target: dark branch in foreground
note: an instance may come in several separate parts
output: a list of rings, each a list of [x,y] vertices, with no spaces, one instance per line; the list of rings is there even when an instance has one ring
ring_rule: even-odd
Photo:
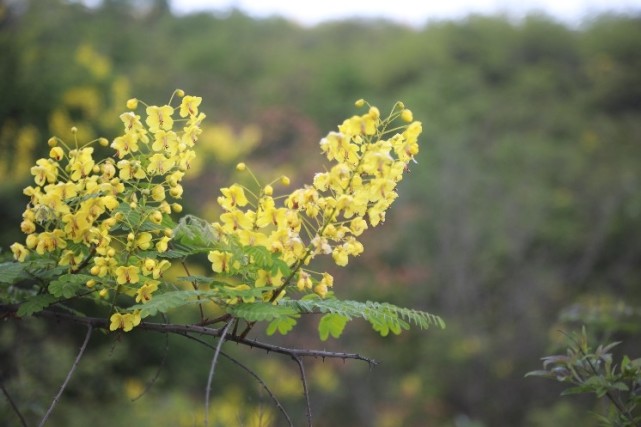
[[[83,343],[64,381],[46,413],[40,422],[39,427],[44,426],[49,417],[53,411],[64,391],[83,355],[93,331],[93,327],[90,323],[87,326],[87,332]]]
[[[205,412],[204,417],[205,423],[205,427],[209,427],[209,406],[211,387],[218,358],[228,330],[232,324],[232,320],[229,320],[223,329],[215,350],[211,364],[210,370],[208,378],[205,396]]]
[[[293,356],[292,357],[298,364],[301,376],[301,380],[303,387],[304,394],[306,403],[306,411],[308,422],[308,427],[312,427],[312,422],[311,405],[309,396],[309,392],[303,362],[300,358],[301,357]]]
[[[307,357],[337,359],[352,359],[366,362],[371,366],[379,365],[376,361],[356,353],[335,352],[320,350],[298,349],[289,348],[266,343],[230,334],[225,334],[225,340],[234,342],[254,348],[286,355],[293,357]],[[213,328],[205,326],[196,325],[159,323],[142,321],[134,330],[147,330],[164,333],[170,333],[179,335],[196,334],[217,337],[223,336],[223,328]],[[109,330],[109,319],[81,316],[50,310],[44,310],[33,314],[34,317],[64,321],[91,326],[95,329],[102,329]],[[9,305],[0,305],[0,313],[15,314],[19,307],[16,303]]]
[[[4,383],[0,381],[0,388],[7,399],[10,405],[20,420],[23,427],[28,427],[26,421],[8,392],[4,386]]]
[[[255,372],[251,369],[239,361],[224,352],[220,351],[220,355],[224,357],[244,370],[256,379],[257,381],[263,388],[274,402],[275,405],[280,411],[287,420],[289,427],[293,427],[293,424],[288,414],[285,409],[275,395],[260,376]],[[215,349],[212,345],[198,338],[188,335],[184,336],[214,350]]]

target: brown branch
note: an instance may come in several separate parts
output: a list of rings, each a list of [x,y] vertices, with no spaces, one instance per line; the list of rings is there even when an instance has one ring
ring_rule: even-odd
[[[209,405],[211,386],[213,379],[215,368],[217,364],[217,360],[226,336],[228,330],[234,321],[231,320],[227,322],[220,335],[219,341],[214,352],[209,373],[208,378],[205,396],[205,414],[204,423],[205,427],[208,427],[209,423]]]
[[[28,425],[26,421],[13,400],[7,391],[5,387],[3,382],[0,381],[0,388],[7,399],[10,405],[20,420],[23,427],[28,427]]]
[[[90,338],[93,331],[93,327],[90,323],[87,328],[87,332],[83,343],[78,354],[71,367],[61,387],[57,394],[54,398],[49,408],[39,424],[40,427],[44,426],[49,417],[53,411],[59,400],[82,357],[86,348]]]
[[[289,427],[293,427],[293,424],[288,414],[285,409],[275,395],[267,385],[262,378],[251,369],[239,361],[224,352],[221,351],[220,354],[253,376],[266,391],[273,401],[275,405],[280,411],[287,420]],[[214,349],[212,345],[196,337],[186,334],[185,337],[193,340],[209,348]]]
[[[292,356],[292,357],[298,364],[301,376],[301,380],[303,387],[304,394],[306,403],[306,411],[308,423],[308,427],[312,427],[312,421],[311,406],[305,372],[303,363],[300,357]]]
[[[165,333],[165,346],[164,350],[163,357],[154,376],[145,386],[142,392],[137,396],[130,401],[134,402],[139,399],[147,393],[155,384],[159,377],[163,367],[164,367],[169,353],[169,335]],[[168,323],[166,316],[163,314],[162,316],[165,323]]]
[[[334,352],[320,350],[296,349],[279,346],[237,336],[227,336],[225,340],[235,342],[249,347],[291,356],[320,358],[348,359],[358,360],[367,362],[370,366],[376,366],[379,362],[356,353]],[[212,328],[198,325],[182,324],[168,324],[142,321],[134,330],[148,330],[163,333],[171,333],[179,335],[196,334],[217,337],[221,336],[222,328]],[[95,329],[102,329],[109,330],[109,319],[79,316],[47,309],[33,314],[33,316],[47,319],[68,321],[74,323],[91,326]],[[0,305],[0,313],[15,313],[19,307],[18,303],[8,305]]]

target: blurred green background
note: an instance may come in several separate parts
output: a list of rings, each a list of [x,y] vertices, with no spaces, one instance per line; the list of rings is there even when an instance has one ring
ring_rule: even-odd
[[[70,0],[0,1],[0,245],[5,255],[11,242],[22,239],[19,228],[31,163],[45,153],[48,136],[70,137],[70,126],[78,126],[80,139],[117,136],[125,101],[133,95],[151,104],[165,103],[175,87],[203,98],[202,110],[208,115],[198,154],[201,159],[185,186],[185,210],[214,220],[217,189],[237,179],[234,164],[242,159],[267,181],[287,173],[296,186],[308,182],[322,166],[317,141],[355,111],[352,102],[362,97],[386,111],[401,99],[423,123],[422,151],[400,188],[400,196],[383,227],[365,233],[365,253],[344,269],[331,268],[340,298],[386,301],[442,315],[448,329],[420,331],[384,338],[355,321],[340,340],[319,343],[313,321],[288,337],[259,337],[284,345],[358,352],[383,362],[373,370],[359,362],[309,361],[307,365],[315,426],[532,426],[597,426],[590,412],[601,410],[592,398],[559,398],[560,386],[541,379],[523,379],[525,372],[540,368],[540,358],[563,345],[564,334],[585,325],[597,338],[622,339],[621,351],[640,357],[641,252],[641,16],[597,16],[573,28],[545,16],[531,15],[516,22],[503,17],[473,16],[414,29],[383,21],[341,21],[305,28],[279,18],[253,19],[241,13],[174,15],[165,0],[105,0],[91,8]],[[120,340],[97,335],[49,424],[53,426],[193,426],[202,423],[203,401],[211,350],[185,339],[134,332]],[[85,332],[68,325],[45,325],[35,319],[0,323],[0,378],[26,417],[33,423],[41,417],[66,374]],[[219,426],[276,426],[287,425],[257,381],[230,360],[222,358],[214,381],[212,413]],[[230,345],[224,350],[258,373],[280,398],[297,426],[305,423],[302,391],[295,362],[275,355]],[[0,399],[0,425],[20,425],[5,398]],[[160,369],[156,383],[145,395],[133,402]]]

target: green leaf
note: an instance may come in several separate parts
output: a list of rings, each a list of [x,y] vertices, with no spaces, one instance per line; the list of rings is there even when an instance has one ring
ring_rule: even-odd
[[[77,295],[78,292],[84,288],[87,281],[93,278],[92,276],[81,274],[65,274],[50,283],[48,289],[49,293],[58,298],[71,298]]]
[[[150,301],[132,306],[130,310],[140,310],[141,317],[153,316],[160,312],[161,313],[166,313],[170,310],[186,305],[202,303],[198,300],[198,296],[205,297],[209,296],[209,292],[180,290],[178,291],[170,291],[162,293],[155,293]]]
[[[297,322],[296,317],[283,316],[285,317],[274,318],[269,324],[266,330],[266,333],[271,336],[277,331],[282,335],[285,335],[293,329]]]
[[[264,302],[255,302],[253,303],[241,303],[227,307],[227,311],[234,316],[251,322],[256,321],[271,321],[275,319],[297,315],[297,311],[293,308]]]
[[[326,341],[330,335],[335,338],[340,337],[347,323],[350,319],[348,317],[338,314],[329,313],[321,317],[318,327],[320,338],[322,341]]]
[[[584,385],[580,385],[582,386],[572,387],[567,389],[561,392],[560,396],[566,396],[578,394],[589,393],[593,391],[593,388],[589,386]]]
[[[174,240],[181,243],[186,247],[201,250],[210,250],[216,247],[219,240],[213,228],[209,222],[193,215],[187,215],[180,219],[178,224],[173,230]]]
[[[431,324],[444,328],[445,324],[440,317],[426,312],[398,307],[388,303],[381,303],[369,301],[362,302],[332,298],[321,299],[317,296],[309,296],[300,300],[282,299],[279,304],[294,307],[301,312],[314,313],[314,312],[338,314],[348,319],[357,318],[362,318],[369,322],[374,330],[385,336],[391,331],[397,335],[404,329],[409,329],[412,324],[426,330]]]
[[[10,284],[10,285],[25,279],[29,277],[26,271],[27,264],[18,262],[6,262],[0,264],[0,283]]]
[[[42,294],[31,297],[26,301],[19,306],[17,313],[18,317],[24,317],[29,316],[42,310],[57,300],[53,295],[49,294]]]

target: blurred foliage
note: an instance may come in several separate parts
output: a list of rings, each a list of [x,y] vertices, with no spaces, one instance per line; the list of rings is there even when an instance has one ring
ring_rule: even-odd
[[[565,354],[547,356],[543,358],[543,369],[529,372],[526,376],[541,377],[572,385],[560,394],[564,396],[588,393],[593,395],[607,403],[607,411],[603,414],[597,414],[596,418],[604,425],[610,426],[631,427],[638,426],[641,422],[641,416],[638,405],[641,401],[641,359],[631,360],[626,354],[620,362],[616,362],[611,351],[619,342],[610,343],[604,346],[600,345],[595,349],[589,344],[585,327],[580,334],[576,333],[568,336],[568,347]]]
[[[559,349],[559,331],[599,321],[601,337],[624,342],[614,350],[641,355],[634,318],[641,305],[641,58],[641,16],[597,16],[572,29],[545,16],[531,15],[515,23],[503,17],[472,16],[456,22],[433,22],[419,30],[384,22],[344,21],[304,28],[279,18],[254,20],[235,10],[213,14],[173,15],[165,0],[104,0],[91,9],[74,0],[0,0],[0,194],[1,247],[20,239],[18,226],[25,201],[21,192],[29,165],[45,148],[50,133],[64,132],[72,123],[88,134],[109,136],[114,123],[99,122],[99,128],[82,128],[95,112],[121,108],[130,90],[153,103],[176,86],[207,99],[209,124],[218,122],[224,129],[211,137],[212,153],[196,179],[186,183],[186,211],[210,210],[213,189],[236,178],[231,166],[219,160],[248,154],[255,173],[297,175],[299,182],[310,181],[309,153],[317,151],[317,139],[348,113],[350,102],[362,97],[382,106],[403,98],[423,123],[425,144],[407,182],[401,186],[397,210],[388,216],[385,234],[368,236],[363,243],[371,249],[334,276],[337,283],[349,279],[343,297],[391,301],[441,313],[449,326],[443,333],[412,333],[384,342],[364,326],[347,331],[339,342],[327,341],[328,348],[355,350],[385,362],[370,373],[366,365],[318,363],[319,382],[311,384],[314,417],[318,426],[505,426],[596,425],[587,412],[595,409],[595,400],[574,397],[557,400],[561,389],[545,381],[522,377],[539,365],[539,357]],[[137,416],[135,425],[193,425],[200,414],[210,353],[191,342],[170,339],[169,354],[154,388],[134,403],[126,401],[126,387],[149,381],[163,358],[164,337],[146,342],[103,342],[114,349],[108,360],[84,361],[65,404],[53,416],[51,425],[112,425]],[[0,329],[0,361],[3,383],[27,413],[38,413],[54,394],[83,333],[30,323],[5,322]],[[283,424],[275,409],[249,376],[229,363],[215,381],[231,393],[214,397],[244,418],[263,408],[272,425]],[[277,366],[261,366],[258,351],[233,354],[266,377],[292,413],[303,406],[302,390],[290,390],[288,382],[298,374],[287,360],[269,358]],[[282,344],[313,347],[313,321],[308,332],[282,338]],[[0,399],[0,424],[13,425],[17,421],[4,400]],[[251,421],[239,419],[230,425],[251,425]]]

